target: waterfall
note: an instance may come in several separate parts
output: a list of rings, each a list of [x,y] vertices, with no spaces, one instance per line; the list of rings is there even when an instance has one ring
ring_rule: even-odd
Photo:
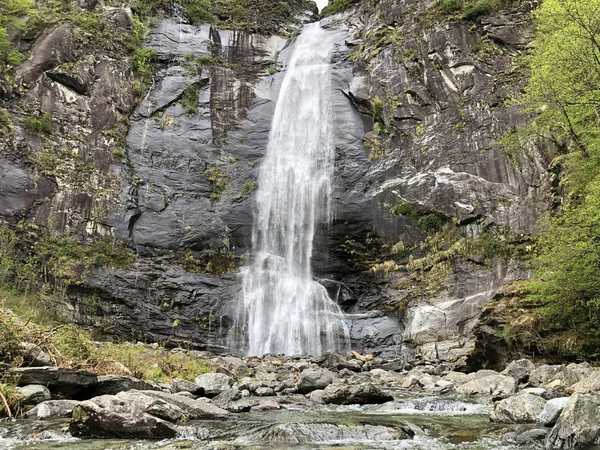
[[[270,353],[317,355],[326,350],[349,352],[349,333],[340,308],[329,296],[325,288],[313,279],[311,268],[314,235],[319,225],[328,224],[332,217],[332,185],[334,152],[332,118],[331,56],[334,43],[328,32],[315,23],[306,26],[297,40],[293,55],[283,81],[273,120],[266,156],[260,167],[252,241],[253,255],[250,265],[242,269],[243,288],[231,343],[234,350],[260,356]]]

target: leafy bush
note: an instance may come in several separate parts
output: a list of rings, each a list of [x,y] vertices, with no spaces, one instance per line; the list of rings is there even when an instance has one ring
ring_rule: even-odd
[[[327,6],[322,10],[321,15],[323,17],[327,16],[341,12],[346,9],[359,2],[359,0],[331,0]]]
[[[477,1],[466,2],[464,7],[463,18],[467,20],[473,20],[479,17],[490,13],[494,11],[498,8],[498,3],[494,0],[475,0]]]
[[[31,116],[21,119],[21,122],[23,126],[29,133],[40,136],[48,136],[52,135],[53,131],[53,121],[51,116],[47,112],[43,112],[40,116],[36,117],[35,116]]]
[[[193,83],[185,88],[182,94],[180,102],[182,106],[186,109],[188,115],[193,115],[198,113],[198,105],[199,101],[200,87],[198,83]]]
[[[152,63],[157,53],[154,50],[145,48],[137,48],[134,52],[132,56],[132,65],[135,73],[139,76],[146,82],[151,81],[152,77],[152,69],[153,71]]]
[[[21,332],[18,326],[12,315],[4,309],[4,305],[0,302],[0,311],[2,314],[0,317],[0,373],[3,373],[5,368],[17,365],[21,362],[20,352]],[[0,381],[2,381],[2,377],[0,375]]]

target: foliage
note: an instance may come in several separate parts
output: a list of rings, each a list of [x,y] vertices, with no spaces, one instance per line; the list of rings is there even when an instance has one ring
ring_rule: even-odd
[[[226,173],[220,169],[216,167],[212,167],[205,172],[207,180],[208,180],[212,187],[212,191],[210,197],[212,201],[219,201],[221,193],[229,186],[229,179]]]
[[[193,83],[185,88],[181,96],[180,102],[182,106],[186,109],[188,115],[193,115],[198,113],[198,106],[200,90],[200,85],[197,83]]]
[[[18,51],[13,46],[9,39],[9,31],[13,31],[21,29],[23,25],[22,19],[30,13],[35,4],[33,0],[0,0],[0,67],[7,65],[14,65],[18,64],[20,59]]]
[[[585,310],[591,322],[600,325],[600,244],[600,176],[587,186],[582,203],[568,207],[561,215],[550,219],[538,242],[538,255],[534,262],[537,276],[531,286],[531,299],[546,302],[552,302],[564,305],[574,305]]]
[[[241,189],[240,194],[242,199],[246,197],[248,195],[253,192],[258,188],[258,184],[253,180],[252,179],[248,179],[244,184]]]
[[[0,315],[0,369],[4,369],[20,362],[20,345],[21,341],[20,330],[12,315],[6,313],[3,308],[3,304],[0,302],[0,311],[4,311],[4,314]],[[0,375],[0,382],[4,381]],[[0,370],[1,374],[5,370]]]
[[[530,328],[515,325],[506,335],[521,336],[531,328],[539,335],[535,345],[543,351],[582,356],[600,355],[584,343],[586,339],[590,342],[599,342],[598,326],[600,322],[600,174],[600,134],[598,119],[600,108],[600,0],[545,0],[534,16],[539,30],[529,60],[530,75],[524,96],[517,100],[535,115],[531,125],[523,129],[514,131],[502,140],[509,155],[536,142],[553,160],[550,168],[559,176],[562,199],[561,208],[543,222],[540,236],[536,244],[536,256],[533,261],[534,279],[523,286],[520,293],[520,304],[533,308],[528,313]],[[570,344],[559,345],[561,339]]]
[[[190,249],[186,249],[184,253],[184,267],[187,272],[192,273],[200,273],[202,266],[202,262],[196,258],[194,252]]]
[[[42,112],[38,117],[32,116],[26,117],[21,120],[22,125],[29,133],[40,136],[48,136],[52,135],[53,131],[53,122],[52,118],[48,112]]]
[[[226,29],[251,29],[263,34],[274,34],[281,30],[281,26],[295,21],[295,13],[301,9],[296,7],[291,2],[267,0],[179,0],[178,4],[183,7],[183,13],[190,22],[197,23],[210,23]],[[132,11],[144,21],[152,17],[171,15],[174,3],[164,0],[134,0]],[[311,2],[303,2],[302,7],[308,9],[312,8]]]
[[[328,4],[321,12],[321,16],[325,17],[334,14],[341,12],[346,9],[357,3],[360,0],[330,0]]]
[[[156,53],[154,50],[140,47],[136,49],[133,53],[132,58],[132,64],[135,74],[139,76],[144,82],[150,82],[152,78],[152,63],[155,57]]]
[[[600,0],[547,0],[535,14],[538,27],[538,32],[533,53],[529,59],[531,74],[522,103],[537,114],[533,125],[522,132],[524,139],[533,135],[546,142],[553,150],[556,164],[564,166],[565,173],[561,183],[570,197],[579,197],[588,183],[600,173],[600,138],[598,124],[598,113],[600,105],[600,19]]]
[[[127,250],[123,244],[110,238],[91,240],[84,245],[66,234],[56,236],[47,230],[27,229],[25,233],[20,234],[6,227],[0,227],[0,285],[16,289],[26,294],[34,289],[41,294],[47,290],[63,289],[71,285],[81,284],[91,267],[125,268],[132,265],[136,256]]]
[[[439,0],[437,9],[444,15],[448,15],[467,20],[474,20],[480,17],[508,7],[515,6],[522,2],[520,0]]]
[[[402,201],[390,209],[390,214],[393,216],[403,216],[411,218],[414,221],[425,231],[438,231],[448,222],[448,218],[444,215],[438,212],[424,211],[408,203]]]

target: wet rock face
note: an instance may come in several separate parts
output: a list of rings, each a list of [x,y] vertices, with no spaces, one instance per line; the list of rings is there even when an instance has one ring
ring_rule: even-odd
[[[294,42],[243,31],[222,31],[206,25],[194,26],[174,18],[157,21],[145,45],[156,52],[153,83],[138,105],[134,100],[129,60],[88,52],[89,38],[65,24],[45,32],[33,46],[31,59],[19,69],[18,78],[31,89],[20,101],[24,108],[49,110],[55,123],[54,149],[68,149],[94,166],[92,177],[36,176],[34,170],[17,157],[0,160],[0,214],[14,225],[25,210],[27,218],[81,236],[112,236],[126,241],[138,256],[132,269],[93,269],[84,284],[70,290],[74,298],[94,297],[93,309],[75,299],[72,310],[75,320],[86,325],[109,327],[111,333],[149,340],[191,343],[199,348],[224,351],[240,287],[239,258],[250,250],[253,213],[253,192],[266,147],[278,93]],[[353,349],[390,358],[402,355],[407,359],[460,360],[473,348],[472,330],[484,305],[504,284],[524,276],[514,263],[498,259],[488,264],[466,262],[454,263],[452,276],[445,281],[443,291],[426,298],[407,298],[396,278],[378,283],[361,275],[365,267],[349,260],[349,255],[369,251],[361,246],[373,235],[389,246],[402,240],[409,246],[427,237],[411,218],[390,215],[390,209],[402,201],[459,221],[466,236],[477,237],[485,227],[527,235],[535,232],[535,220],[548,206],[549,181],[543,161],[533,149],[509,161],[495,142],[511,128],[525,124],[525,116],[503,103],[518,86],[518,74],[512,72],[514,58],[531,38],[524,9],[492,17],[477,26],[453,20],[428,27],[413,19],[421,14],[426,2],[406,4],[382,0],[374,10],[367,2],[323,22],[337,38],[332,57],[336,159],[335,166],[335,222],[317,233],[313,262],[315,274],[348,314]],[[129,8],[104,10],[110,28],[122,30],[131,26]],[[393,24],[405,50],[401,56],[388,42],[380,48],[369,36],[380,36]],[[129,122],[124,158],[116,157],[113,130],[123,131]],[[39,155],[43,148],[40,138],[24,134],[22,141],[30,154]],[[372,133],[376,97],[381,103],[383,134]],[[183,268],[186,249],[202,262],[191,270]],[[364,146],[364,140],[381,142],[382,155]],[[93,8],[97,2],[81,1],[82,7]]]
[[[533,148],[508,158],[497,142],[507,133],[526,124],[528,117],[506,101],[526,81],[515,70],[515,59],[534,36],[528,18],[532,4],[523,2],[517,9],[499,12],[476,23],[435,18],[431,24],[421,19],[430,5],[426,2],[395,2],[390,0],[371,5],[364,3],[327,19],[324,23],[348,30],[346,41],[353,48],[356,61],[353,78],[345,92],[368,121],[365,137],[371,159],[365,179],[375,233],[391,245],[401,240],[406,248],[425,239],[427,234],[413,217],[391,214],[390,209],[404,203],[418,211],[437,214],[457,221],[464,237],[477,238],[485,231],[525,235],[536,234],[536,220],[550,205],[551,180],[539,149]],[[464,358],[474,346],[472,332],[484,304],[492,299],[501,286],[527,276],[512,262],[497,259],[483,264],[479,261],[453,261],[451,275],[444,280],[439,291],[420,297],[408,297],[403,287],[407,277],[389,277],[393,290],[383,290],[380,301],[370,305],[369,309],[396,308],[405,311],[396,346],[408,359],[454,361]],[[357,303],[357,308],[365,307],[369,299],[364,295]]]

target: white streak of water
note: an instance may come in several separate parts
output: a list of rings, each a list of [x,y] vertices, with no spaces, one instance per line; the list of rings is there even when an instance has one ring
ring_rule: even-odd
[[[332,183],[334,152],[332,118],[331,57],[334,43],[329,34],[318,23],[306,26],[296,43],[294,52],[282,85],[274,116],[266,157],[261,166],[258,183],[257,204],[253,233],[253,259],[250,265],[242,269],[243,285],[240,309],[232,341],[233,349],[253,355],[262,355],[266,353],[307,354],[317,355],[326,350],[349,351],[349,333],[339,306],[330,299],[325,288],[313,279],[311,268],[314,236],[319,225],[330,223],[332,216]]]

